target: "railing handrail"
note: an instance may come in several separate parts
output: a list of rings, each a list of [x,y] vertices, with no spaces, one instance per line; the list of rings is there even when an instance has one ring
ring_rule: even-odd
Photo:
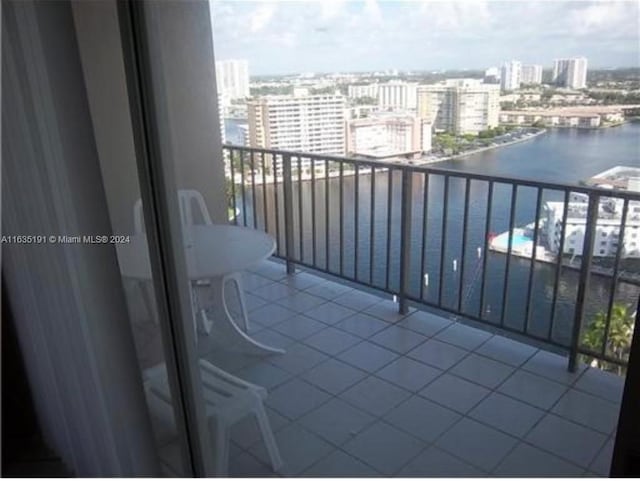
[[[517,177],[509,177],[501,175],[491,175],[430,166],[426,165],[404,164],[382,160],[362,159],[344,156],[310,153],[294,151],[241,146],[225,143],[222,149],[295,157],[300,157],[318,160],[343,163],[347,162],[356,165],[380,168],[391,168],[399,171],[408,170],[412,172],[443,175],[460,178],[508,184],[516,184],[520,186],[531,187],[553,190],[566,191],[595,195],[602,197],[613,197],[635,201],[640,201],[640,192],[613,190],[576,184],[559,183],[535,180]]]
[[[567,350],[569,354],[569,370],[575,370],[579,355],[590,356],[601,361],[624,366],[627,360],[608,353],[615,293],[620,282],[640,286],[640,281],[625,276],[620,263],[626,241],[617,241],[612,275],[593,268],[592,262],[597,241],[602,256],[602,246],[611,247],[596,234],[602,198],[617,198],[623,201],[620,238],[624,235],[630,202],[640,202],[640,192],[617,191],[595,187],[482,174],[422,165],[273,149],[256,148],[224,144],[225,162],[230,162],[232,201],[236,205],[236,183],[240,183],[243,208],[243,224],[247,226],[246,190],[251,190],[253,228],[259,228],[256,213],[256,158],[261,165],[263,184],[266,183],[266,155],[273,156],[269,161],[278,163],[280,168],[271,171],[275,234],[278,241],[277,255],[286,261],[288,274],[294,273],[296,265],[312,268],[391,294],[398,300],[400,314],[407,314],[409,301],[430,306]],[[564,198],[561,233],[558,246],[557,232],[553,235],[554,243],[550,248],[557,258],[552,262],[543,248],[544,261],[555,266],[552,302],[545,336],[532,327],[532,298],[540,232],[541,207],[544,189],[562,194]],[[534,231],[526,284],[526,303],[523,326],[517,327],[506,322],[508,303],[519,187],[533,188],[536,192]],[[470,187],[473,180],[487,184],[484,230],[479,236],[484,247],[478,247],[478,265],[482,271],[479,306],[464,307],[465,260],[469,247],[467,236],[469,217]],[[600,347],[583,336],[591,278],[599,274],[611,279],[610,298],[607,304],[605,333]],[[588,200],[582,246],[567,252],[581,257],[580,267],[564,263],[566,233],[571,193],[581,193]],[[562,270],[575,270],[579,277],[573,310],[570,337],[564,341],[555,334],[559,287]],[[369,281],[363,280],[359,271],[359,217],[362,167],[370,167],[369,198]],[[510,186],[509,208],[500,215],[508,215],[508,246],[505,251],[490,246],[493,198],[495,184]],[[387,185],[385,207],[386,233],[382,233],[384,278],[374,282],[374,241],[381,236],[375,230],[376,174],[382,174]],[[486,294],[489,249],[507,254],[503,277],[496,286],[501,292],[499,310],[492,320]],[[449,187],[452,178],[461,179],[465,185],[461,239],[455,239],[448,249]],[[325,234],[325,262],[318,262],[316,249],[317,225],[315,218],[316,197],[315,182],[319,179],[324,182]],[[437,300],[423,294],[429,285],[429,273],[425,261],[429,230],[434,229],[439,240],[437,271]],[[443,295],[445,284],[445,260],[454,262],[452,268],[457,278],[453,296],[458,307],[449,307]],[[305,233],[304,180],[311,180],[311,222],[311,232]],[[423,202],[420,214],[422,221],[413,217],[414,191],[414,174],[420,176]],[[353,166],[353,203],[345,206],[344,191],[345,164]],[[439,177],[443,180],[443,202],[431,203],[428,198],[430,180]],[[354,227],[349,235],[353,257],[345,258],[345,216],[353,214]],[[339,236],[337,254],[330,253],[330,204],[337,210],[331,216]],[[400,238],[392,241],[392,213],[400,209]],[[268,232],[267,189],[263,189],[263,228]],[[305,235],[310,235],[313,244],[312,263],[305,254]],[[414,242],[421,243],[421,249],[417,254],[412,250],[413,232],[420,233]],[[414,271],[411,258],[420,255],[418,275]],[[429,206],[435,222],[440,206],[441,218],[429,227]],[[338,182],[338,192],[329,188],[329,180]],[[337,164],[338,172],[332,172],[328,163]],[[419,283],[419,297],[414,293],[416,279]],[[401,174],[401,183],[397,184],[395,173]],[[252,183],[248,189],[244,186],[248,177]],[[516,256],[528,257],[521,249]],[[240,180],[233,168],[240,169]],[[453,247],[453,256],[445,255]],[[318,175],[317,164],[322,169]],[[297,203],[297,215],[293,214]]]

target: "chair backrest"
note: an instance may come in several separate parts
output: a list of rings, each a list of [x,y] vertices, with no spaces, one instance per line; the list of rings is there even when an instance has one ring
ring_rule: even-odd
[[[203,197],[200,192],[193,190],[179,190],[178,193],[182,221],[184,225],[189,226],[198,224],[211,225],[212,223]],[[194,215],[198,212],[202,222],[195,222],[196,219]]]
[[[181,219],[184,227],[198,224],[212,225],[212,221],[209,214],[202,194],[196,190],[185,189],[178,191],[178,197]],[[134,203],[134,229],[135,233],[141,233],[145,232],[144,223],[141,198]],[[200,219],[200,223],[195,221]]]

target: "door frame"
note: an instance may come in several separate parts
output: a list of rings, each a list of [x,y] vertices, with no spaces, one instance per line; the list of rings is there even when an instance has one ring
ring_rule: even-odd
[[[143,1],[119,0],[117,6],[135,150],[152,275],[170,390],[182,452],[185,471],[196,477],[208,477],[214,474],[213,449],[207,421],[198,363],[197,340],[193,327],[193,313],[181,232],[182,226],[177,198],[177,184],[167,159],[162,158],[160,148],[160,136],[154,96],[147,24],[149,4]]]

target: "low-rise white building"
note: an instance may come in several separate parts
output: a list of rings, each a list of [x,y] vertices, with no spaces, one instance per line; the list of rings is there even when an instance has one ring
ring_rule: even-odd
[[[608,257],[615,256],[621,241],[622,243],[622,258],[640,258],[640,202],[630,201],[627,215],[624,223],[625,227],[624,239],[620,239],[620,231],[622,223],[622,199],[607,198],[600,201],[593,248],[593,257]],[[569,202],[563,253],[571,255],[581,255],[583,251],[586,228],[588,204],[585,199],[575,199]],[[546,217],[546,226],[547,242],[550,249],[554,254],[559,254],[565,205],[563,202],[546,202],[544,206]]]
[[[623,121],[625,117],[623,106],[578,106],[574,107],[566,107],[546,109],[539,108],[533,109],[511,110],[500,111],[499,120],[501,124],[525,125],[529,125],[535,122],[541,122],[544,126],[551,127],[597,128],[606,123],[618,123]]]

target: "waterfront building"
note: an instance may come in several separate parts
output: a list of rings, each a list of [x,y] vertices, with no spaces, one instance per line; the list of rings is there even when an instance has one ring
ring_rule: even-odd
[[[552,82],[556,84],[567,88],[578,89],[586,88],[587,68],[587,59],[583,57],[574,58],[554,59]]]
[[[418,90],[418,98],[417,113],[420,118],[427,118],[433,125],[436,131],[446,131],[458,134],[475,133],[498,125],[499,103],[499,96],[500,90],[498,85],[485,84],[478,80],[472,79],[451,79],[437,84],[420,86]]]
[[[379,85],[376,83],[371,84],[359,85],[348,85],[348,97],[351,99],[356,99],[366,97],[377,99],[378,97],[378,89]]]
[[[499,117],[500,123],[504,124],[521,125],[529,125],[535,122],[541,122],[544,126],[557,127],[597,128],[605,124],[615,124],[624,121],[626,111],[631,111],[639,107],[635,105],[625,105],[623,106],[581,106],[547,109],[533,109],[504,111],[500,112]]]
[[[584,181],[587,185],[610,189],[626,190],[636,192],[640,192],[640,167],[622,166],[617,166],[606,170]]]
[[[614,256],[621,241],[623,248],[623,258],[640,258],[640,202],[630,202],[628,212],[624,222],[625,226],[624,239],[620,240],[620,229],[623,221],[622,216],[622,199],[604,199],[600,202],[595,234],[593,253],[594,257],[609,257]],[[563,253],[570,255],[581,255],[583,248],[587,218],[588,203],[584,200],[578,199],[568,204],[567,218]],[[547,242],[551,251],[555,254],[559,253],[565,204],[561,202],[546,202],[544,208],[546,215],[546,224]]]
[[[504,63],[501,70],[501,90],[516,90],[520,87],[521,81],[522,69],[522,65],[520,61],[513,60]]]
[[[266,96],[251,100],[247,103],[248,111],[249,145],[253,147],[335,155],[343,155],[345,150],[345,97],[340,95],[304,95],[305,91],[297,90],[298,95]]]
[[[531,85],[534,84],[542,84],[542,65],[523,65],[521,72],[521,84]]]
[[[601,124],[601,116],[595,113],[566,112],[548,111],[534,111],[525,110],[521,111],[502,111],[499,115],[500,124],[517,125],[530,125],[536,123],[541,123],[546,127],[563,127],[586,128],[598,128]]]
[[[247,60],[230,59],[230,60],[215,61],[217,87],[225,96],[228,101],[249,97],[250,93],[249,88],[249,70]]]
[[[421,119],[414,115],[406,114],[387,114],[381,113],[372,117],[352,120],[347,121],[346,136],[347,145],[346,149],[348,154],[359,155],[377,158],[384,158],[396,156],[406,156],[431,151],[431,123],[426,119]]]
[[[623,209],[624,199],[601,197],[598,210],[598,217],[593,249],[593,255],[597,257],[613,257],[622,241],[622,258],[640,258],[640,201],[629,201],[626,217],[623,220]],[[583,247],[588,207],[588,198],[585,194],[573,193],[568,204],[565,238],[563,253],[581,255]],[[617,166],[598,174],[586,181],[587,184],[607,189],[640,192],[640,168],[627,166]],[[565,206],[564,202],[545,202],[547,243],[554,254],[559,252]],[[624,238],[620,240],[620,230],[624,223]]]
[[[413,83],[401,81],[391,81],[387,83],[379,84],[378,89],[378,104],[381,109],[386,110],[416,110],[417,83]]]

